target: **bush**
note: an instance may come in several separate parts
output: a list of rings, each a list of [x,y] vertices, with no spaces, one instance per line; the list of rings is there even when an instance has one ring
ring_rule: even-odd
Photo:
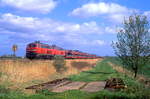
[[[0,93],[9,93],[11,91],[9,89],[4,86],[0,85]]]
[[[66,63],[65,58],[62,56],[57,55],[57,56],[54,57],[54,59],[53,64],[57,72],[61,73],[65,71],[67,68],[65,67]]]

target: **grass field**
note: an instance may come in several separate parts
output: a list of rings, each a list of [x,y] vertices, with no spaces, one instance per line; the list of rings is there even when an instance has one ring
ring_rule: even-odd
[[[55,93],[49,92],[46,90],[40,91],[39,93],[35,94],[27,94],[19,92],[19,90],[13,90],[7,89],[3,86],[1,86],[0,91],[0,99],[132,99],[149,99],[150,97],[150,89],[146,88],[140,83],[136,81],[135,80],[135,79],[129,77],[112,69],[112,68],[108,63],[108,59],[106,59],[101,62],[98,63],[96,67],[95,67],[91,70],[77,74],[69,76],[70,79],[74,81],[85,81],[87,82],[105,80],[109,78],[116,77],[122,78],[127,86],[128,87],[124,90],[123,90],[116,92],[110,92],[106,90],[97,92],[95,93],[89,93],[76,90],[68,91],[61,93]]]
[[[148,63],[148,64],[144,66],[139,68],[138,73],[139,74],[141,74],[147,77],[150,77],[150,63]],[[119,66],[123,66],[117,57],[107,57],[106,60],[111,62]],[[132,69],[128,67],[124,67],[126,68],[130,70]]]

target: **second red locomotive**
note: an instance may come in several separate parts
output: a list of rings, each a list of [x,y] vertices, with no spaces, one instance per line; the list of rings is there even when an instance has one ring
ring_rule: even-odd
[[[79,59],[94,58],[101,58],[95,55],[81,52],[77,50],[65,50],[61,48],[56,46],[57,45],[51,45],[51,46],[47,44],[40,43],[39,41],[35,42],[34,42],[27,45],[26,52],[26,57],[30,59],[52,59],[54,56],[59,55],[65,57],[63,58],[72,59]]]

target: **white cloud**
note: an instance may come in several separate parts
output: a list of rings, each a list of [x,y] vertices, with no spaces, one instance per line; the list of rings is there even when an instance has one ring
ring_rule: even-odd
[[[95,46],[100,45],[101,46],[106,45],[106,42],[102,40],[93,39],[95,40],[93,40],[85,39],[81,36],[74,34],[68,34],[70,35],[65,35],[64,38],[65,39],[69,42],[70,42],[75,45],[84,45],[88,46],[86,45],[90,46],[94,46],[97,45]]]
[[[119,23],[123,22],[124,18],[129,16],[127,15],[129,14],[112,14],[108,16],[109,20],[114,23]]]
[[[102,40],[84,40],[84,42],[80,42],[76,44],[81,44],[86,45],[93,46],[97,45],[95,46],[101,46],[106,45],[106,42]]]
[[[93,43],[95,45],[105,45],[106,44],[105,41],[101,40],[94,40]]]
[[[126,7],[113,3],[107,3],[101,2],[99,3],[89,3],[84,5],[80,8],[74,9],[71,14],[75,16],[81,16],[86,17],[95,16],[103,14],[109,14],[124,13],[128,13],[129,9],[126,8]]]
[[[43,30],[48,32],[51,33],[74,33],[81,34],[79,33],[87,34],[96,33],[94,34],[102,33],[102,31],[101,27],[97,25],[97,23],[93,21],[89,22],[85,22],[81,24],[79,24],[63,22],[56,21],[46,18],[41,19],[33,17],[22,17],[8,13],[2,15],[0,20],[1,24],[1,25],[6,24],[7,24],[6,28],[13,29],[11,28],[16,28],[16,27],[21,29],[24,28],[28,30],[35,31],[33,30],[43,31]],[[3,27],[5,27],[4,25]],[[11,27],[12,26],[14,27]]]
[[[150,11],[146,11],[145,10],[144,15],[148,16],[146,15],[150,15]]]
[[[0,34],[6,34],[11,35],[9,34],[13,35],[17,33],[15,32],[11,32],[13,31],[6,30],[2,28],[0,28]]]
[[[143,15],[147,16],[150,20],[150,11],[145,11]]]
[[[84,37],[87,35],[99,35],[104,32],[106,31],[102,28],[95,22],[94,21],[81,23],[82,24],[73,23],[63,22],[52,20],[48,18],[44,18],[42,19],[34,17],[23,17],[11,14],[12,13],[7,13],[0,16],[0,24],[1,30],[0,28],[0,33],[7,34],[8,34],[14,37],[30,39],[37,40],[46,40],[44,41],[58,40],[62,39],[64,41],[79,43],[80,41],[80,44],[85,45],[89,44],[90,45],[94,45],[98,44],[99,45],[103,45],[104,43],[104,42],[97,40],[94,39],[89,41],[88,38]]]
[[[116,34],[117,30],[116,32],[116,27],[112,27],[106,26],[105,28],[105,32],[108,33],[112,34]]]
[[[20,9],[21,10],[30,11],[34,11],[40,13],[47,13],[54,9],[55,8],[57,3],[55,2],[57,1],[51,0],[1,0],[1,2],[0,3],[4,5],[4,6],[8,6]]]
[[[122,22],[124,17],[129,15],[130,14],[135,10],[131,9],[126,8],[128,7],[122,6],[121,5],[114,3],[110,3],[101,2],[97,3],[89,3],[84,5],[79,8],[74,9],[71,13],[72,16],[85,17],[101,16],[105,16],[105,17],[109,18],[110,21],[112,21],[112,20],[118,23],[119,21],[119,23]]]

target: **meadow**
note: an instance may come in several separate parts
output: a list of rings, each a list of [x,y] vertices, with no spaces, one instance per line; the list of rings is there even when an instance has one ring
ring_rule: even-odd
[[[58,93],[50,92],[47,90],[42,90],[39,92],[35,94],[32,94],[26,93],[23,91],[19,89],[11,89],[8,87],[7,86],[9,85],[2,85],[1,83],[0,94],[0,99],[149,99],[150,97],[150,91],[149,87],[145,87],[144,84],[139,82],[135,79],[131,77],[130,77],[126,74],[118,72],[112,68],[108,62],[112,61],[108,59],[108,58],[101,61],[97,62],[96,66],[86,69],[81,71],[81,68],[79,72],[73,72],[75,71],[73,69],[69,69],[73,71],[72,72],[71,74],[70,71],[64,73],[65,76],[69,78],[73,81],[83,81],[87,82],[96,81],[104,81],[110,78],[119,77],[117,78],[122,78],[125,83],[127,86],[127,88],[123,90],[113,92],[106,90],[101,91],[92,93],[88,93],[83,91],[75,90],[66,91],[62,93]],[[35,69],[35,68],[34,66],[33,71],[36,70],[34,71],[42,72]],[[50,71],[55,73],[55,69],[54,72],[51,67]],[[46,73],[43,74],[47,74],[48,71],[42,71]],[[50,79],[54,79],[58,77],[58,75],[53,78]],[[27,62],[27,64],[31,64],[34,63]],[[29,76],[28,80],[27,79],[24,81],[28,81],[30,78],[31,79]],[[37,62],[38,64],[42,64],[41,62]],[[25,68],[21,68],[20,71],[21,69],[23,70]],[[45,64],[50,64],[45,62]],[[32,72],[32,70],[31,70],[28,72]],[[45,68],[43,64],[42,66]],[[70,60],[68,61],[73,61],[71,60]],[[41,66],[40,70],[42,68]],[[75,68],[73,67],[72,67],[70,68]],[[33,73],[32,76],[34,75]],[[35,78],[37,75],[36,73],[36,75]],[[68,64],[70,64],[69,62]],[[94,64],[93,62],[92,64]],[[16,64],[15,66],[17,66]],[[39,68],[38,66],[37,68]],[[26,74],[25,72],[24,74]],[[18,81],[17,79],[16,81]],[[19,63],[18,64],[19,66]],[[59,76],[60,78],[60,75]],[[61,76],[62,78],[62,75]]]

